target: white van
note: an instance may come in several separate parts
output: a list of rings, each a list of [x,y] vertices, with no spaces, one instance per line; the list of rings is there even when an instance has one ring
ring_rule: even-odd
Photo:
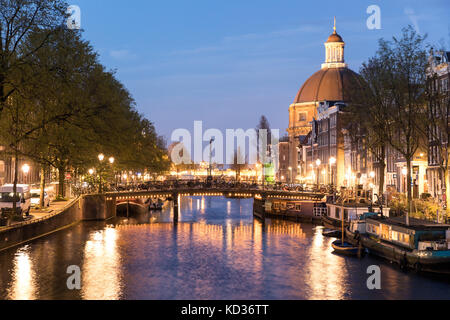
[[[31,192],[31,207],[35,208],[40,206],[40,189],[33,189],[29,192]],[[44,193],[44,207],[49,207],[50,205],[50,198],[47,192],[47,190],[45,190]]]
[[[0,187],[0,210],[3,208],[13,208],[14,201],[16,201],[16,206],[18,211],[23,214],[29,214],[31,207],[31,198],[30,187],[27,185],[17,185],[16,190],[16,195],[14,198],[13,191],[13,184],[8,184]]]

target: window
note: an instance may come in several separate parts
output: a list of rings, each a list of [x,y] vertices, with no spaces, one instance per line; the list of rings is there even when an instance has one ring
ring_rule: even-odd
[[[306,122],[307,120],[307,113],[305,112],[300,112],[299,114],[298,121],[301,122]]]

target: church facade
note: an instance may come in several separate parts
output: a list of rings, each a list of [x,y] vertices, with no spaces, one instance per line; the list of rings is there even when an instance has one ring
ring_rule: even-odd
[[[292,176],[291,183],[298,182],[316,184],[332,184],[340,186],[346,183],[347,167],[351,167],[350,163],[346,163],[344,125],[340,116],[347,103],[351,101],[351,93],[362,85],[358,74],[349,69],[345,61],[345,43],[340,35],[336,31],[336,24],[334,30],[325,44],[325,60],[320,69],[305,82],[299,91],[293,103],[289,108],[289,128],[287,129],[289,137],[289,165],[292,170]]]

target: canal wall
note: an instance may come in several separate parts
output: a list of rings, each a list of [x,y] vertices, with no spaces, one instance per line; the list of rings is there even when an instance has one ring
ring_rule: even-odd
[[[0,229],[0,251],[31,241],[72,226],[82,221],[100,221],[107,220],[115,216],[115,200],[107,200],[103,195],[92,195],[88,196],[84,196],[72,201],[62,209],[54,213],[40,219],[36,219],[11,226],[11,227]]]
[[[104,221],[116,216],[116,200],[113,198],[108,198],[103,195],[87,195],[82,197],[82,221]]]

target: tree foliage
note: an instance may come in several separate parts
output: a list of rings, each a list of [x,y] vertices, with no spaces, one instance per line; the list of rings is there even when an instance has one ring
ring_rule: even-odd
[[[63,1],[51,0],[40,1],[36,0],[0,0],[0,143],[11,157],[32,159],[43,167],[53,167],[59,170],[60,184],[60,195],[64,194],[64,184],[65,174],[69,169],[83,174],[98,164],[97,154],[101,153],[115,158],[115,170],[160,173],[169,169],[169,163],[162,138],[158,136],[153,124],[137,111],[135,103],[130,93],[116,78],[114,72],[106,70],[99,61],[98,56],[88,41],[84,40],[80,31],[66,29],[62,24],[66,5]],[[17,183],[17,167],[15,170],[14,184]]]

